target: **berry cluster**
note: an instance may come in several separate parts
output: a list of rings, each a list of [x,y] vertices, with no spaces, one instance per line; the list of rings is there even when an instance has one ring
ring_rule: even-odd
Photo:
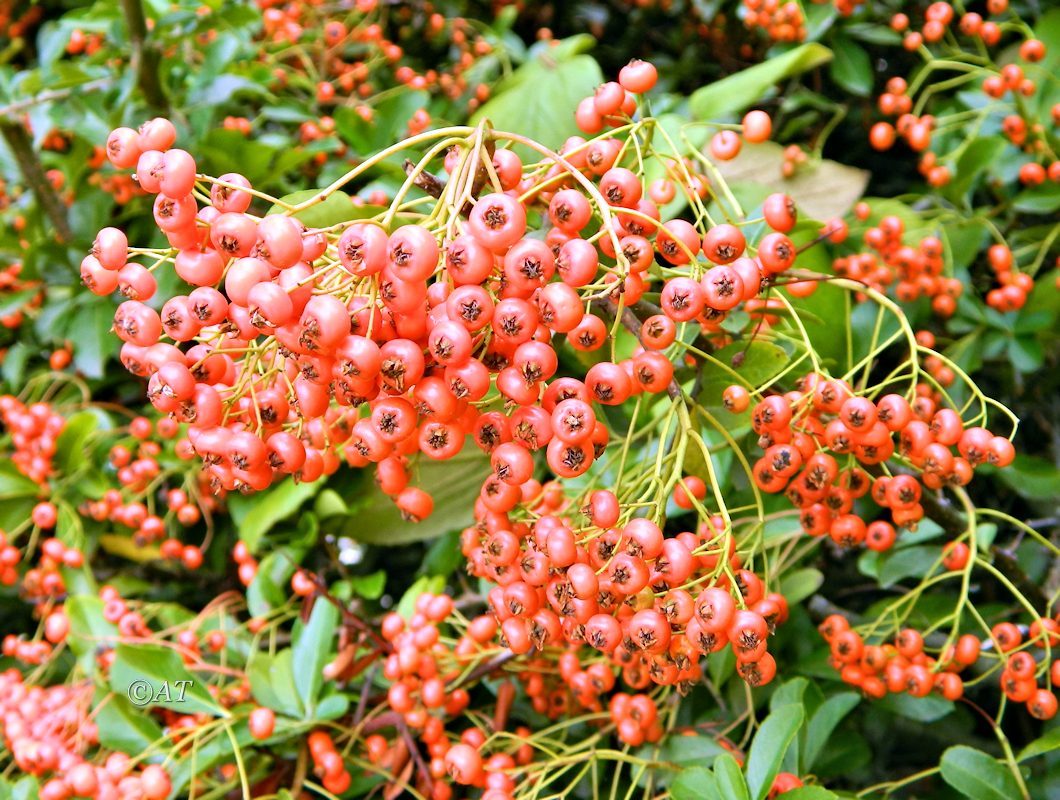
[[[875,401],[855,393],[848,383],[811,373],[801,380],[798,391],[765,397],[753,407],[752,424],[764,453],[752,468],[756,483],[764,492],[783,493],[801,511],[800,522],[806,532],[817,537],[828,534],[838,543],[847,547],[863,543],[875,550],[888,550],[895,540],[895,528],[882,520],[868,525],[853,510],[854,500],[867,494],[880,506],[889,509],[894,526],[914,529],[925,512],[920,502],[922,490],[967,485],[976,466],[987,462],[1004,468],[1016,455],[1011,441],[978,426],[966,428],[957,411],[939,407],[929,394],[919,394],[912,404],[901,395],[888,393]],[[863,468],[873,469],[897,456],[920,474],[880,475],[874,478]],[[730,410],[739,411],[748,403],[747,391],[735,386],[727,389],[724,399]],[[841,470],[836,457],[851,456],[860,466]]]
[[[1060,645],[1060,624],[1053,618],[1038,619],[1027,630],[1027,641],[1020,628],[1011,622],[998,623],[984,640],[970,633],[962,634],[955,642],[936,649],[933,657],[925,647],[925,635],[912,628],[901,629],[893,643],[868,644],[842,615],[830,615],[818,628],[831,649],[831,663],[840,673],[844,682],[857,687],[869,697],[881,698],[890,693],[904,693],[923,698],[934,691],[950,701],[963,697],[965,685],[961,674],[991,659],[1002,666],[999,679],[1001,691],[1011,702],[1024,703],[1030,715],[1043,720],[1054,718],[1059,704],[1053,691],[1039,685],[1038,679],[1045,676],[1048,684],[1055,686],[1060,675],[1060,659],[1050,658],[1051,649]],[[1032,649],[1046,654],[1040,662]]]
[[[88,797],[106,800],[135,797],[141,800],[165,800],[171,793],[170,776],[160,765],[135,766],[129,756],[119,752],[110,753],[102,765],[91,763],[89,751],[98,745],[98,725],[92,720],[91,705],[94,687],[90,681],[44,688],[25,684],[22,675],[14,668],[0,674],[0,715],[5,746],[21,772],[42,777],[50,772],[52,776],[40,786],[39,797],[43,800],[68,800],[73,797]]]

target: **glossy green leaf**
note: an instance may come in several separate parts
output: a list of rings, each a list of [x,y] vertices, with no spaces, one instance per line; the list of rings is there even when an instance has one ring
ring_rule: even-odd
[[[733,384],[754,387],[761,386],[778,374],[786,367],[790,360],[787,352],[776,344],[760,340],[755,340],[750,343],[734,343],[714,352],[711,359],[703,365],[697,402],[711,410],[723,424],[738,416],[725,409],[722,399],[724,389]]]
[[[296,482],[292,479],[286,479],[280,483],[269,489],[251,496],[234,495],[230,498],[229,505],[241,539],[253,553],[257,553],[263,537],[278,523],[291,516],[318,493],[324,487],[325,481]]]
[[[0,800],[40,800],[40,788],[38,780],[33,775],[25,775],[11,783],[0,777]]]
[[[954,708],[953,702],[936,695],[930,695],[920,698],[915,698],[907,694],[891,694],[878,701],[873,701],[876,707],[922,723],[929,723],[938,720],[952,712]]]
[[[939,558],[939,552],[937,548],[926,546],[919,546],[893,550],[882,557],[880,562],[879,579],[881,586],[887,587],[892,586],[906,578],[923,578]]]
[[[368,575],[358,576],[351,576],[347,580],[355,594],[360,597],[365,599],[374,600],[380,598],[385,590],[387,575],[386,570],[379,570]]]
[[[141,707],[160,706],[187,714],[205,713],[215,716],[228,716],[228,712],[219,706],[207,690],[203,681],[188,671],[176,650],[158,645],[140,644],[119,644],[115,651],[116,657],[109,676],[111,690]]]
[[[1015,210],[1029,214],[1039,215],[1050,214],[1060,209],[1060,185],[1048,180],[1046,183],[1024,189],[1013,199],[1012,206]]]
[[[66,642],[77,656],[81,667],[88,675],[96,671],[96,655],[99,647],[109,645],[118,640],[118,627],[105,619],[103,615],[104,601],[96,595],[79,594],[68,597],[63,607],[70,624],[70,628]]]
[[[781,591],[787,599],[790,604],[797,604],[814,594],[824,581],[824,575],[820,570],[813,568],[802,568],[781,576]]]
[[[335,632],[341,615],[334,604],[322,597],[318,597],[313,606],[309,621],[304,625],[296,624],[293,637],[292,656],[297,667],[294,677],[299,696],[306,711],[307,716],[311,717],[315,712],[316,703],[323,681],[322,668],[330,659],[335,643]]]
[[[806,734],[802,752],[802,768],[811,772],[819,756],[826,746],[830,737],[838,725],[860,701],[860,696],[853,692],[842,692],[826,699],[812,714],[807,724]]]
[[[141,755],[153,747],[163,736],[162,728],[143,709],[133,705],[126,696],[119,693],[110,694],[99,688],[95,695],[95,721],[98,727],[100,744],[104,747],[131,755]]]
[[[670,786],[670,797],[674,800],[728,800],[728,798],[720,794],[718,784],[713,773],[705,767],[699,766],[694,766],[682,770],[673,781]]]
[[[832,37],[831,41],[834,57],[829,66],[832,78],[843,88],[856,96],[867,97],[873,88],[873,71],[871,62],[867,51],[849,37],[841,33]]]
[[[1017,761],[1022,761],[1039,756],[1060,751],[1060,727],[1055,727],[1024,747],[1019,753],[1017,757]]]
[[[829,62],[834,56],[829,49],[819,43],[807,43],[696,90],[689,98],[689,106],[692,116],[698,120],[714,120],[738,113],[754,105],[774,86],[784,80],[801,74]]]
[[[86,449],[87,442],[99,425],[99,417],[91,411],[84,411],[73,415],[68,419],[56,442],[56,452],[55,463],[61,473],[69,475],[86,463],[88,459],[88,453]]]
[[[822,786],[805,786],[784,793],[783,800],[838,800],[840,796]]]
[[[1020,796],[1020,790],[1012,774],[1006,766],[982,751],[963,745],[948,748],[944,753],[940,763],[942,777],[950,786],[971,800],[1011,800]]]
[[[110,332],[113,324],[114,306],[90,295],[89,301],[81,303],[65,327],[65,338],[77,343],[73,353],[73,362],[77,369],[89,378],[103,378],[105,363],[117,354],[121,340]]]
[[[751,800],[751,791],[739,766],[731,754],[727,752],[717,756],[714,765],[714,776],[721,796],[729,800]]]
[[[1060,470],[1049,460],[1035,456],[1019,453],[1009,466],[1002,470],[994,470],[992,474],[1022,496],[1038,500],[1050,500],[1060,496]]]
[[[35,497],[40,489],[35,482],[21,474],[12,462],[5,460],[0,463],[0,501],[4,501],[24,497]]]
[[[753,800],[763,800],[769,790],[787,751],[804,720],[804,711],[801,705],[793,704],[775,709],[769,714],[756,733],[751,746],[746,765],[747,781]]]
[[[284,715],[294,718],[302,718],[305,713],[294,678],[293,654],[290,648],[286,648],[271,656],[265,653],[255,653],[249,661],[247,672],[253,698],[258,703]]]

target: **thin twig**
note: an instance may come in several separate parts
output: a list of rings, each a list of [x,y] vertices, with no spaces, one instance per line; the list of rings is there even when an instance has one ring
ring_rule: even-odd
[[[24,99],[16,101],[0,108],[0,118],[15,120],[26,110],[35,106],[64,99],[74,94],[81,94],[91,92],[109,87],[111,83],[110,78],[101,78],[64,89],[48,90]]]

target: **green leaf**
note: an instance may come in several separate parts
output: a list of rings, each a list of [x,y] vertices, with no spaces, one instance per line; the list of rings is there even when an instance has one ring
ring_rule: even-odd
[[[938,548],[927,546],[920,546],[893,550],[882,558],[879,571],[879,581],[882,587],[889,587],[908,577],[923,578],[938,559]]]
[[[761,386],[778,374],[787,366],[789,359],[788,353],[776,344],[755,339],[748,345],[744,343],[733,343],[713,353],[712,359],[703,366],[697,402],[712,411],[725,424],[737,416],[725,409],[722,399],[723,392],[729,385],[738,384],[753,387]]]
[[[7,316],[23,308],[29,300],[39,294],[39,289],[27,289],[3,294],[0,298],[0,317]]]
[[[349,707],[349,698],[344,694],[336,692],[323,697],[317,706],[315,715],[317,720],[323,720],[336,719],[346,713]]]
[[[99,417],[91,411],[84,411],[73,415],[67,421],[56,442],[56,454],[55,461],[59,471],[65,475],[69,475],[85,464],[88,457],[86,446],[88,440],[99,424]]]
[[[802,766],[805,771],[812,771],[815,763],[827,744],[830,736],[840,722],[860,701],[860,696],[853,692],[843,692],[827,698],[813,714],[808,722],[803,751]]]
[[[329,660],[334,645],[335,633],[339,620],[339,611],[334,604],[319,596],[313,606],[308,623],[295,626],[292,651],[293,660],[297,667],[294,678],[298,694],[306,710],[306,715],[311,718],[315,712],[316,700],[323,682],[322,668]]]
[[[254,578],[247,590],[248,611],[255,616],[264,615],[272,609],[283,605],[288,598],[285,586],[298,565],[296,554],[292,549],[284,547],[270,553],[262,559]]]
[[[336,191],[323,200],[292,215],[310,228],[323,228],[354,220],[371,218],[385,211],[383,207],[365,204],[357,205],[350,196],[341,191]],[[292,193],[281,198],[281,202],[291,206],[295,206],[320,194],[318,189],[309,189]],[[269,210],[268,215],[283,213],[284,207],[277,203]]]
[[[151,749],[163,736],[162,728],[141,708],[136,707],[121,693],[110,694],[102,689],[97,689],[94,704],[94,719],[98,727],[100,745],[106,748],[119,751],[131,755],[140,755]]]
[[[397,611],[406,620],[412,616],[417,598],[424,593],[430,593],[435,594],[441,592],[445,586],[445,578],[440,576],[421,576],[405,592],[398,604]]]
[[[40,796],[40,787],[36,778],[31,775],[25,775],[12,783],[8,783],[5,779],[0,779],[0,800],[37,800]]]
[[[219,706],[200,681],[187,670],[176,650],[156,645],[138,644],[119,644],[116,649],[116,657],[110,673],[110,686],[114,692],[142,707],[149,706],[163,706],[186,714],[207,713],[214,716],[228,716],[228,712]]]
[[[839,796],[821,786],[805,786],[783,793],[784,800],[838,800]]]
[[[65,337],[71,340],[74,344],[73,356],[74,366],[88,378],[103,378],[105,362],[117,354],[120,339],[110,333],[113,322],[114,307],[100,298],[89,295],[91,302],[83,302],[74,313],[65,329]]]
[[[713,773],[701,766],[694,766],[681,771],[670,785],[670,795],[673,800],[729,800],[721,795]]]
[[[789,603],[796,604],[809,597],[821,586],[824,580],[823,572],[814,568],[803,568],[781,576],[781,591]]]
[[[417,485],[434,497],[434,509],[431,515],[418,522],[405,521],[392,499],[388,497],[371,481],[367,480],[343,528],[343,534],[362,542],[384,546],[391,546],[432,539],[450,531],[464,528],[471,523],[474,503],[489,468],[487,457],[473,445],[465,444],[464,449],[453,458],[445,461],[433,461],[421,456],[416,469]]]
[[[986,172],[994,163],[1006,146],[1007,142],[1001,135],[978,138],[971,142],[958,159],[953,170],[954,179],[944,190],[946,195],[956,200],[962,200],[968,191],[974,187],[978,178]]]
[[[787,705],[802,704],[805,693],[809,683],[807,679],[802,677],[797,677],[787,681],[776,690],[770,698],[770,709],[775,710]]]
[[[12,345],[7,352],[0,367],[0,373],[7,384],[11,387],[21,387],[26,364],[31,354],[30,349],[25,342],[19,341]]]
[[[570,136],[579,133],[573,115],[579,102],[591,94],[604,79],[599,66],[591,56],[581,54],[596,43],[589,35],[579,35],[563,41],[554,46],[539,49],[536,56],[522,65],[497,88],[493,97],[472,116],[471,125],[487,118],[496,129],[518,133],[553,149],[558,148]],[[515,148],[520,155],[538,160],[541,154],[531,155],[526,148],[520,146]]]
[[[941,774],[946,783],[968,798],[975,800],[1009,800],[1020,796],[1019,787],[1009,769],[990,756],[983,752],[967,746],[960,745],[949,748],[945,751],[940,762]]]
[[[96,669],[96,650],[102,645],[117,641],[119,634],[118,627],[105,619],[103,615],[104,601],[96,595],[75,595],[68,598],[63,608],[70,624],[70,630],[66,641],[77,657],[81,668],[88,674],[93,674]]]
[[[778,708],[770,713],[754,737],[746,765],[747,781],[753,800],[762,800],[769,791],[786,753],[803,722],[804,711],[801,705],[792,704]]]
[[[349,509],[346,503],[338,493],[334,489],[326,488],[318,495],[314,504],[314,510],[317,516],[322,520],[336,516],[340,516],[348,513]]]
[[[1025,373],[1033,373],[1041,367],[1044,359],[1044,352],[1041,344],[1031,336],[1015,336],[1009,340],[1007,350],[1008,357],[1016,370]]]
[[[659,761],[677,765],[683,767],[687,765],[708,763],[713,759],[727,751],[712,737],[696,734],[694,735],[678,735],[666,737],[658,748],[657,757],[653,755],[645,755]],[[648,750],[655,750],[656,745],[652,745]]]
[[[1042,755],[1055,752],[1060,750],[1060,727],[1054,727],[1054,728],[1024,747],[1017,757],[1017,761],[1022,761]]]
[[[272,656],[262,653],[255,653],[248,663],[247,672],[253,698],[260,704],[292,718],[302,718],[305,714],[295,682],[293,667],[293,654],[291,648],[285,648]]]
[[[374,600],[381,597],[385,589],[387,574],[385,570],[379,570],[369,575],[359,576],[351,576],[347,580],[356,595],[365,599]]]
[[[843,33],[838,33],[830,39],[835,57],[830,66],[831,76],[842,88],[857,96],[868,97],[873,87],[873,70],[869,55],[864,48]]]
[[[35,497],[40,489],[35,482],[21,474],[10,460],[5,460],[0,463],[0,501],[10,500],[22,497]]]
[[[920,698],[915,698],[907,694],[890,694],[873,704],[875,708],[884,709],[909,719],[924,723],[934,722],[949,714],[954,708],[953,702],[936,695],[930,695]]]
[[[266,491],[257,493],[251,497],[235,494],[229,499],[229,506],[241,539],[255,554],[260,546],[262,537],[272,529],[276,524],[292,515],[323,488],[325,481],[299,482],[289,479]]]
[[[1050,181],[1040,185],[1027,188],[1021,191],[1012,201],[1012,206],[1015,210],[1025,213],[1038,215],[1043,214],[1050,214],[1060,209],[1060,185]]]
[[[717,757],[714,764],[714,773],[720,794],[727,800],[750,800],[750,795],[748,783],[733,756],[727,752]]]
[[[690,95],[689,106],[692,117],[698,120],[713,120],[743,111],[755,104],[776,84],[829,62],[833,56],[829,49],[818,43],[807,43],[701,88]]]
[[[996,477],[1022,496],[1032,499],[1047,500],[1060,496],[1060,470],[1049,460],[1037,456],[1022,454],[1016,456],[1011,465],[1002,471],[988,468]]]

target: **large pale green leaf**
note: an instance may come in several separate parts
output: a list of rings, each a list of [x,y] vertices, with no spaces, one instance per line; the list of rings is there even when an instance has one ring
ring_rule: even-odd
[[[67,323],[65,329],[65,337],[74,343],[73,358],[74,364],[78,371],[90,378],[103,378],[105,362],[118,352],[120,340],[110,332],[113,322],[114,307],[103,299],[89,295],[91,301],[81,303]]]
[[[807,43],[701,88],[691,95],[689,105],[692,116],[698,120],[713,120],[743,111],[755,104],[776,84],[829,62],[833,56],[829,48],[817,43]]]
[[[432,461],[422,456],[414,469],[415,483],[434,497],[434,509],[431,515],[418,522],[405,521],[391,498],[383,494],[373,482],[364,481],[358,498],[345,498],[351,507],[351,512],[343,526],[343,532],[355,540],[378,545],[397,545],[434,538],[450,531],[465,527],[472,522],[474,501],[489,470],[488,459],[471,442],[466,442],[462,451],[453,458],[445,461]]]
[[[847,214],[862,195],[868,183],[869,175],[866,171],[825,159],[802,167],[791,178],[785,178],[782,173],[784,147],[772,141],[759,144],[745,144],[738,155],[729,161],[716,161],[717,169],[730,184],[755,184],[773,191],[781,190],[795,200],[801,217],[823,220]]]
[[[496,129],[522,134],[555,150],[570,136],[579,133],[573,117],[579,101],[592,94],[596,86],[604,80],[596,60],[583,53],[595,44],[591,36],[583,34],[551,46],[536,46],[534,57],[521,66],[497,88],[493,97],[478,110],[471,120],[473,124],[487,118]],[[540,155],[534,156],[525,148],[517,147],[521,156],[539,159]]]
[[[1023,748],[1018,755],[1017,760],[1021,761],[1049,753],[1060,751],[1060,727],[1055,727]]]
[[[39,489],[36,483],[20,473],[11,461],[5,460],[0,463],[0,502],[23,497],[35,497]]]

